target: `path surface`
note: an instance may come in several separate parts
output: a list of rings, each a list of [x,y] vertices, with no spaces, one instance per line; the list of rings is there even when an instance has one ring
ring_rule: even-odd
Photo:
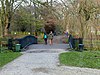
[[[62,38],[64,37],[62,36],[58,36],[60,37],[55,36],[53,42],[54,40],[54,44],[50,46],[50,45],[39,44],[37,45],[31,45],[26,51],[22,52],[24,54],[18,58],[10,63],[4,66],[0,71],[0,75],[100,75],[100,70],[94,69],[83,68],[75,67],[61,66],[58,59],[59,59],[59,54],[63,52],[67,52],[68,51],[67,48],[70,47],[66,44],[59,44],[57,43],[62,43],[61,37]]]
[[[0,71],[0,75],[100,75],[100,70],[94,69],[83,68],[75,67],[62,66],[59,64],[59,60],[58,59],[59,53],[66,51],[67,51],[66,48],[68,48],[68,45],[64,44],[53,44],[52,46],[48,45],[45,45],[42,44],[38,45],[31,45],[27,51],[23,52],[22,51],[23,55],[22,56],[16,59],[10,63],[4,66]]]

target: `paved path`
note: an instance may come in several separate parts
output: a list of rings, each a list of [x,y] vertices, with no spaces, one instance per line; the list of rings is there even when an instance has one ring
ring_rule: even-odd
[[[27,51],[23,52],[22,51],[23,55],[10,63],[4,66],[0,71],[0,75],[100,75],[100,70],[94,69],[83,68],[75,67],[62,66],[59,64],[59,60],[58,59],[59,53],[67,51],[66,49],[68,48],[68,45],[64,44],[53,44],[52,46],[48,45],[45,45],[42,44],[38,45],[31,45]]]

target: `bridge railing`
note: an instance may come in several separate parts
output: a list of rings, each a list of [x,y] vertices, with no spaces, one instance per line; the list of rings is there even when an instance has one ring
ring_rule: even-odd
[[[21,49],[22,49],[28,46],[33,44],[37,44],[37,37],[30,35],[24,37],[23,38],[13,39],[8,39],[8,49],[13,50],[13,46],[15,46],[15,44],[21,44]]]

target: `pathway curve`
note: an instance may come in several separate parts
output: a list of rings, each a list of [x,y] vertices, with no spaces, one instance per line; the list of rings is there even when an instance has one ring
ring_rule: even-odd
[[[38,45],[31,45],[27,51],[23,52],[22,53],[24,54],[10,63],[4,66],[0,71],[0,75],[100,75],[100,70],[94,69],[83,68],[75,67],[61,66],[59,63],[58,57],[59,53],[67,51],[66,48],[68,48],[68,45],[64,44],[54,44],[50,46],[51,45],[44,45],[42,44]]]

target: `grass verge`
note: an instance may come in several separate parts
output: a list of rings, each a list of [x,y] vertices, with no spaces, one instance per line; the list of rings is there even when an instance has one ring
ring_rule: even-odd
[[[6,53],[0,53],[0,67],[1,67],[8,63],[9,62],[10,62],[21,55],[23,55],[21,53],[17,52],[8,52]]]
[[[60,63],[65,65],[70,66],[82,67],[93,68],[100,69],[100,51],[89,51],[79,52],[73,51],[71,52],[61,53],[59,57]]]

